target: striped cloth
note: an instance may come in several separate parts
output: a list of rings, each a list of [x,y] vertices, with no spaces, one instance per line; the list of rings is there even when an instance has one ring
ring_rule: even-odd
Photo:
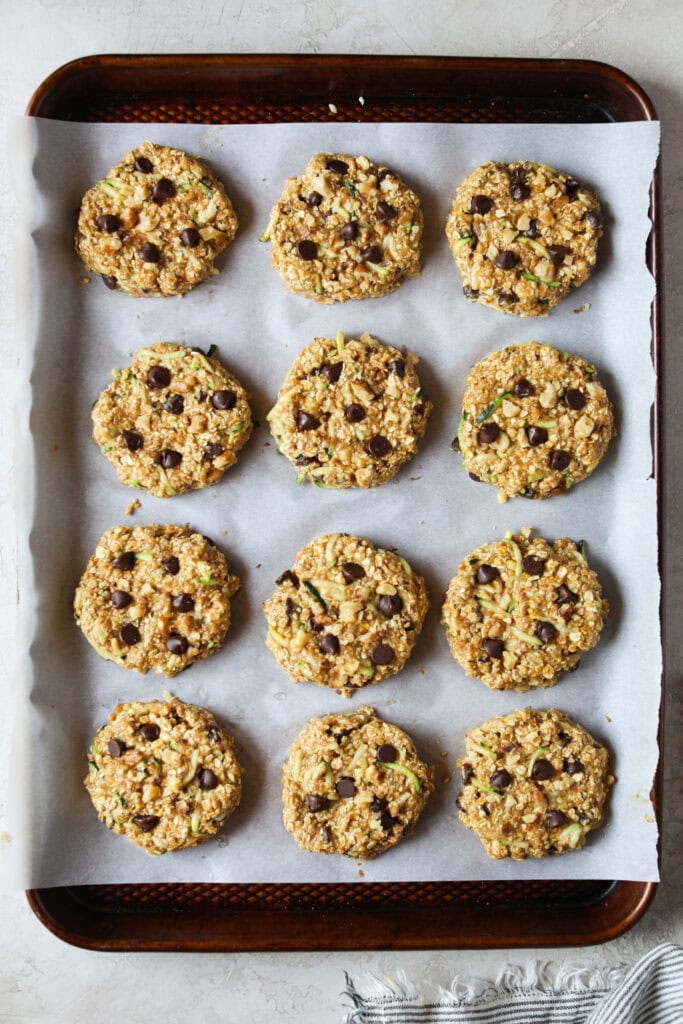
[[[393,981],[381,981],[375,977],[363,980],[361,994],[352,979],[346,974],[347,1024],[683,1024],[683,945],[663,944],[654,949],[628,970],[624,967],[599,970],[563,966],[553,978],[548,965],[531,964],[526,971],[515,967],[506,967],[495,985],[478,980],[467,983],[456,980],[449,990],[440,989],[435,1000],[428,1001],[415,990],[401,973]]]

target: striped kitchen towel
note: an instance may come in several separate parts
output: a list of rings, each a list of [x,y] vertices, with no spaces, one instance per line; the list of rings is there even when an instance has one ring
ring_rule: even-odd
[[[349,1010],[345,1018],[346,1024],[683,1024],[683,946],[663,943],[646,955],[629,970],[625,967],[596,969],[565,966],[553,973],[549,965],[531,963],[526,970],[513,966],[506,967],[495,984],[477,979],[466,982],[456,978],[448,990],[439,989],[434,998],[427,998],[412,986],[400,971],[394,979],[382,981],[374,976],[356,984],[347,973],[345,993]]]

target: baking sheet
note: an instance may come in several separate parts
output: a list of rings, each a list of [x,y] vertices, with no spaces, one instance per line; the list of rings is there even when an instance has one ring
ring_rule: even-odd
[[[643,259],[648,231],[648,190],[658,150],[659,126],[653,123],[594,125],[382,125],[180,126],[80,125],[27,119],[15,124],[12,151],[20,207],[32,270],[30,283],[19,273],[18,307],[34,314],[17,333],[22,365],[17,387],[19,520],[30,533],[21,575],[22,651],[13,706],[14,731],[8,824],[12,842],[0,848],[0,867],[6,887],[149,881],[309,881],[582,878],[657,879],[657,829],[649,793],[656,764],[661,665],[656,511],[649,424],[655,393],[649,314],[655,286]],[[613,610],[598,647],[553,689],[526,695],[493,692],[466,677],[451,658],[438,616],[443,593],[461,558],[479,543],[529,524],[549,539],[566,535],[585,538]],[[410,662],[401,674],[346,701],[326,689],[290,683],[262,642],[265,626],[260,607],[299,548],[319,533],[346,530],[398,549],[426,579],[433,605]],[[495,347],[534,339],[549,342],[593,360],[615,403],[620,436],[595,475],[561,499],[497,503],[495,489],[470,482],[451,446],[466,371]],[[72,592],[100,534],[117,523],[190,522],[220,544],[243,582],[224,651],[168,683],[161,677],[139,675],[98,659],[72,622]],[[420,453],[391,483],[372,491],[330,492],[295,484],[295,473],[270,442],[265,416],[297,351],[316,335],[366,332],[419,353],[421,381],[436,406]],[[454,189],[469,170],[489,159],[512,160],[522,157],[562,167],[599,192],[608,213],[599,269],[583,288],[543,321],[504,317],[466,302],[442,232]],[[467,728],[526,703],[568,711],[612,749],[616,777],[606,824],[581,853],[520,864],[487,859],[477,838],[458,824],[454,804],[460,781],[447,782]],[[195,850],[153,859],[99,825],[81,783],[91,736],[118,701],[158,699],[168,686],[178,697],[207,706],[234,732],[246,774],[243,804],[217,839]],[[127,151],[145,138],[204,155],[229,188],[242,226],[217,278],[181,299],[134,299],[107,291],[97,279],[83,285],[84,270],[72,251],[72,234],[81,194]],[[363,152],[396,168],[422,198],[426,223],[423,276],[383,299],[326,307],[289,294],[270,265],[270,247],[257,242],[285,177],[300,172],[312,152]],[[218,348],[218,355],[251,391],[259,428],[220,485],[166,501],[123,488],[90,440],[90,407],[114,367],[126,366],[135,348],[160,340]],[[409,732],[442,781],[412,838],[369,865],[302,852],[281,825],[279,774],[289,744],[310,715],[350,709],[366,701]],[[123,511],[136,495],[143,505],[130,520]]]

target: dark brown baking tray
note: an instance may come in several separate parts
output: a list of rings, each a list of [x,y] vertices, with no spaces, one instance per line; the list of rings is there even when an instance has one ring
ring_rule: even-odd
[[[608,940],[622,933],[639,919],[654,895],[656,884],[605,880],[578,881],[297,884],[182,884],[78,886],[28,891],[29,903],[42,922],[61,939],[85,948],[103,950],[263,951],[274,950],[469,948],[580,945]],[[333,55],[101,55],[76,60],[57,70],[41,84],[28,105],[27,114],[60,120],[120,122],[253,123],[317,121],[389,121],[561,123],[656,120],[653,105],[638,84],[613,66],[585,61],[433,57],[380,57]],[[659,211],[657,178],[652,185],[653,230],[648,245],[648,264],[658,280]],[[653,471],[660,481],[659,385],[653,421]],[[661,321],[659,304],[654,303],[652,357],[659,371]],[[655,804],[660,803],[656,780]]]

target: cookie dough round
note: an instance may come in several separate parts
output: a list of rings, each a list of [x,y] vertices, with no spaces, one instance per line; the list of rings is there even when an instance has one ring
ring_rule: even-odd
[[[238,381],[216,360],[197,350],[170,343],[161,343],[137,351],[133,362],[127,369],[113,371],[114,382],[101,394],[92,411],[93,439],[115,470],[121,483],[143,489],[158,497],[168,497],[215,483],[236,460],[237,454],[251,435],[252,422],[247,393]]]
[[[272,240],[272,262],[290,291],[324,303],[383,296],[399,287],[403,277],[419,275],[423,222],[419,199],[394,171],[373,163],[365,156],[354,157],[344,154],[321,153],[311,158],[302,175],[288,180],[278,203],[273,207],[269,224],[262,240]]]
[[[511,497],[542,498],[563,494],[594,471],[616,433],[612,407],[604,388],[597,379],[595,367],[580,357],[560,351],[549,345],[532,342],[522,345],[514,345],[490,354],[472,368],[467,378],[457,442],[465,467],[474,479],[495,484],[501,501]]]
[[[452,655],[469,676],[480,680],[493,690],[525,690],[555,685],[561,672],[575,669],[581,657],[597,643],[609,609],[595,572],[587,566],[584,543],[562,538],[551,544],[540,538],[532,538],[527,528],[518,535],[507,534],[502,541],[481,545],[462,562],[450,584],[442,611],[442,617]]]
[[[285,826],[302,848],[314,852],[343,854],[362,860],[369,859],[389,849],[411,833],[434,788],[432,767],[422,762],[409,736],[395,725],[382,721],[372,707],[364,706],[351,715],[333,714],[312,719],[294,741],[283,769],[283,816]]]
[[[600,205],[595,194],[585,188],[572,176],[539,163],[527,161],[511,163],[489,162],[473,171],[458,188],[446,227],[446,233],[454,259],[462,276],[464,294],[471,300],[503,312],[524,316],[544,316],[572,290],[580,286],[588,277],[596,262],[598,242],[603,232]]]
[[[403,464],[416,454],[418,441],[425,433],[432,404],[426,399],[415,370],[419,358],[382,344],[368,334],[348,339],[340,332],[335,339],[319,338],[300,352],[286,378],[275,405],[267,417],[279,449],[298,471],[297,483],[308,479],[319,486],[336,488],[377,486],[392,478]]]
[[[223,185],[205,163],[179,150],[146,142],[130,152],[101,180],[85,194],[81,204],[75,241],[77,252],[89,270],[102,276],[107,288],[123,290],[134,296],[183,295],[217,271],[213,261],[232,241],[238,229],[237,218]]]
[[[233,738],[221,730],[212,714],[204,709],[173,699],[168,701],[136,702],[119,705],[96,735],[88,755],[89,772],[84,783],[100,820],[115,833],[123,835],[149,853],[157,855],[199,845],[217,833],[239,804],[241,795],[241,769],[233,750]]]
[[[459,820],[478,835],[489,857],[521,860],[568,852],[583,847],[589,832],[602,824],[603,804],[614,779],[608,772],[608,751],[584,729],[559,710],[536,711],[526,707],[511,714],[494,718],[465,734],[466,754],[456,762],[462,774],[463,790],[458,799]]]
[[[239,590],[239,578],[230,574],[225,557],[210,539],[181,526],[153,524],[148,526],[114,527],[102,536],[76,591],[74,603],[75,618],[86,638],[101,657],[142,673],[151,669],[170,677],[221,649],[230,624],[230,598]]]
[[[407,561],[397,554],[374,546],[370,541],[343,533],[333,533],[315,539],[298,552],[293,566],[278,577],[276,593],[263,605],[268,627],[266,642],[282,667],[294,682],[313,682],[336,690],[347,698],[357,688],[380,682],[401,670],[409,657],[429,606],[424,580],[413,572]]]

